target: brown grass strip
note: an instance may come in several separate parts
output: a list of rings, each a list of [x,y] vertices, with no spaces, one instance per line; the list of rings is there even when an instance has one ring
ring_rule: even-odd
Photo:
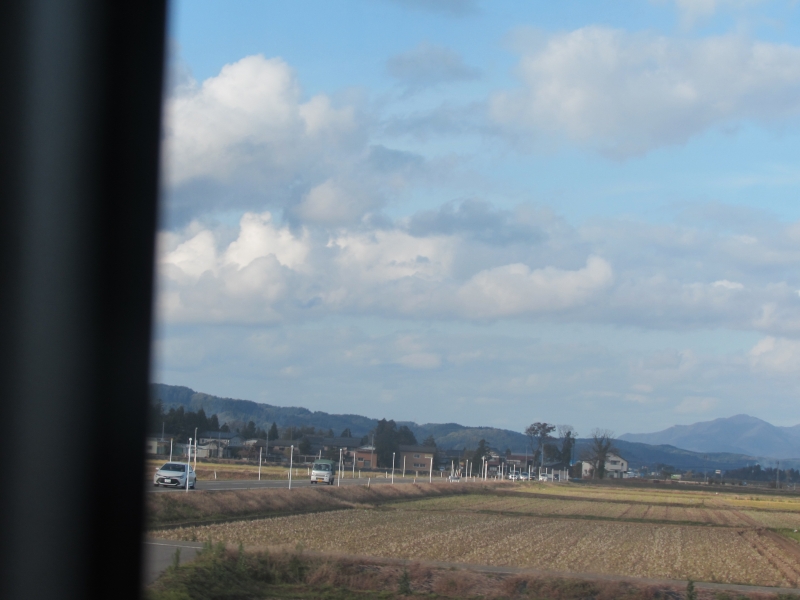
[[[405,484],[396,486],[385,484],[370,487],[350,485],[342,487],[307,487],[290,490],[269,488],[253,490],[209,491],[197,491],[188,494],[172,493],[149,494],[147,500],[148,526],[152,529],[221,522],[313,512],[318,512],[360,507],[371,507],[396,501],[432,497],[493,492],[493,485],[480,483],[463,483],[457,484],[435,483],[431,484]]]

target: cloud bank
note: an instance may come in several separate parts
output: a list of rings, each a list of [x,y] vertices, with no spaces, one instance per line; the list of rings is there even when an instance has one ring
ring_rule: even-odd
[[[788,45],[759,42],[740,35],[730,35],[693,39],[670,38],[649,33],[634,33],[597,26],[591,26],[542,39],[541,33],[519,34],[517,43],[525,49],[517,68],[522,89],[494,94],[490,112],[497,122],[511,128],[524,126],[533,134],[558,135],[614,158],[639,156],[660,147],[681,144],[711,128],[751,121],[769,124],[800,113],[800,48]]]

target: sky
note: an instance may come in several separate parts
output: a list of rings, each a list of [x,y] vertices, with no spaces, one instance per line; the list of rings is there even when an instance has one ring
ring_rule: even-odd
[[[595,427],[635,433],[744,413],[781,425],[800,424],[800,7],[795,0],[599,0],[595,1],[363,0],[274,2],[182,0],[171,2],[162,145],[162,213],[158,236],[153,380],[227,397],[421,423],[453,422],[521,430],[534,421],[570,424],[585,436]]]

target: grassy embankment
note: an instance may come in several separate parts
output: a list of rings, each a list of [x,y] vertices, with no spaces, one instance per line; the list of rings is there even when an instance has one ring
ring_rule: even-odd
[[[238,550],[208,541],[201,555],[192,563],[172,566],[147,592],[147,600],[201,600],[245,598],[348,600],[387,599],[421,597],[433,600],[448,598],[479,599],[618,600],[674,600],[687,597],[685,586],[651,585],[616,581],[561,578],[440,568],[413,563],[360,560],[356,561],[344,558],[309,556],[300,551],[247,552],[240,546]],[[778,594],[732,594],[727,592],[696,589],[694,598],[701,600],[764,600],[797,597]]]
[[[284,515],[355,508],[369,508],[400,500],[410,500],[423,498],[478,493],[493,489],[497,485],[480,483],[460,484],[436,483],[432,484],[377,485],[372,487],[351,485],[340,487],[306,487],[294,489],[269,489],[208,492],[149,494],[147,500],[148,525],[152,528],[159,528],[190,524],[198,524],[279,516]]]

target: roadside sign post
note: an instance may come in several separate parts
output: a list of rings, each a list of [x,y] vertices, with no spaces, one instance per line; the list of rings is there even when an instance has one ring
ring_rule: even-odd
[[[403,461],[403,472],[402,477],[405,478],[406,464],[406,457],[404,454]]]
[[[394,479],[395,461],[395,452],[393,452],[392,468],[391,477],[391,482],[392,484],[394,483]]]
[[[430,483],[432,483],[432,470],[433,460],[433,456],[431,456],[430,461],[429,484]]]
[[[198,430],[197,426],[195,429],[194,448],[194,468],[196,472],[197,449],[197,428]],[[190,444],[191,446],[191,442],[190,440]]]
[[[289,489],[291,489],[292,481],[293,456],[293,445],[291,445],[290,450],[290,459],[289,480]]]
[[[191,462],[192,438],[189,438],[188,452],[186,468],[186,491],[188,494],[189,488],[189,478]]]
[[[340,448],[340,453],[339,468],[337,472],[337,487],[340,487],[341,476],[342,464],[342,448]]]
[[[258,479],[260,482],[261,478],[261,474],[262,458],[263,448],[259,448],[259,464]]]

